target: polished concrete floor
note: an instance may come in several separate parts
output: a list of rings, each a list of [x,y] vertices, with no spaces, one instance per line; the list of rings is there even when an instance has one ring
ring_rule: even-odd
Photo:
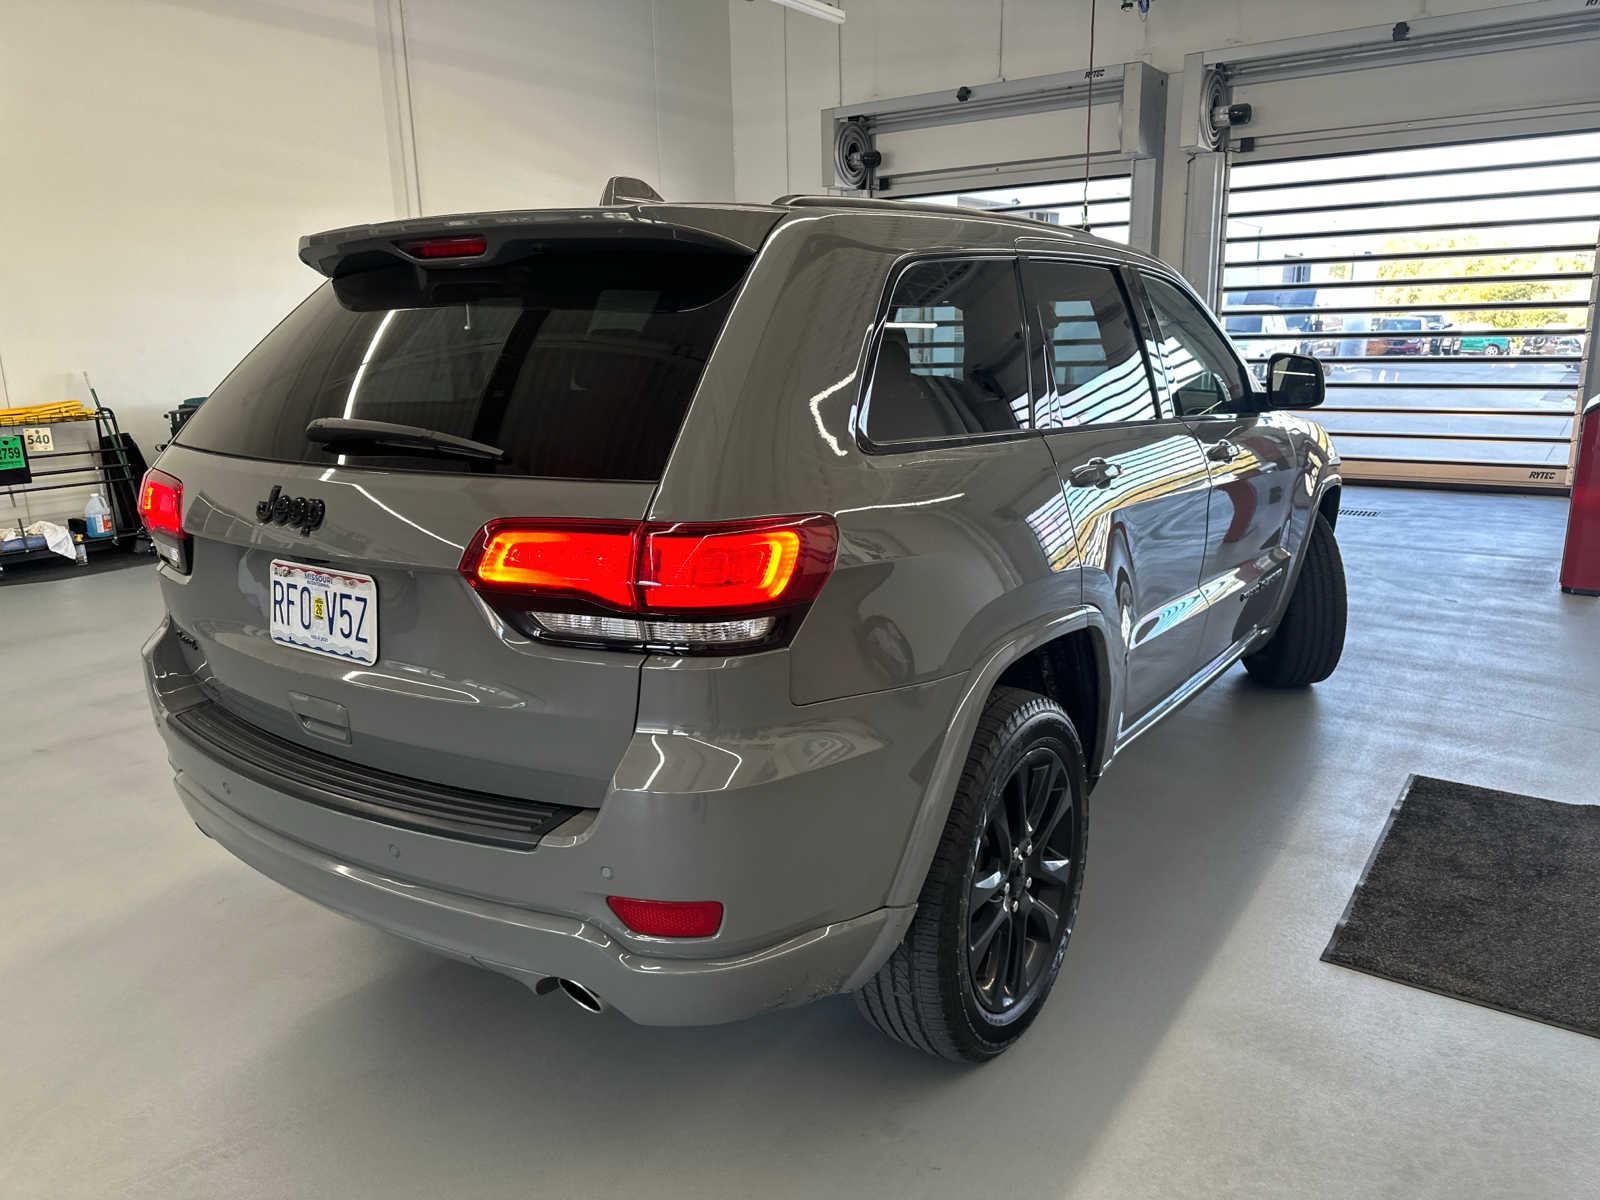
[[[1303,694],[1268,694],[1236,670],[1131,751],[1094,795],[1092,852],[1078,930],[1048,1009],[1017,1050],[976,1071],[927,1060],[877,1037],[843,998],[729,1027],[658,1031],[599,1016],[339,918],[259,877],[195,831],[174,797],[142,692],[134,652],[159,613],[154,583],[143,569],[0,589],[0,1195],[11,1198],[679,1196],[798,1197],[1594,1196],[1600,1189],[1600,1041],[1326,965],[1317,958],[1410,771],[1569,801],[1595,800],[1600,767],[1600,601],[1563,596],[1555,585],[1565,505],[1551,498],[1352,489],[1340,531],[1350,579],[1351,629],[1343,666],[1329,682]]]

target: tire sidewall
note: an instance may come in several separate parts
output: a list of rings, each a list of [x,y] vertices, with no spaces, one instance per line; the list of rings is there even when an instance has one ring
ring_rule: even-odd
[[[1086,780],[1082,747],[1068,718],[1053,704],[1040,696],[1035,710],[1015,729],[978,784],[979,792],[974,808],[974,819],[965,824],[962,870],[951,882],[956,891],[944,908],[950,918],[941,932],[940,951],[944,961],[947,1010],[956,1016],[958,1028],[975,1043],[996,1055],[1018,1037],[1040,1011],[1059,973],[1072,932],[1082,888],[1087,845]],[[1038,746],[1047,746],[1056,752],[1066,768],[1071,791],[1079,861],[1063,911],[1063,935],[1048,966],[1023,1000],[1006,1014],[991,1013],[978,1002],[967,951],[970,886],[988,813],[999,803],[1004,784],[1020,760]]]

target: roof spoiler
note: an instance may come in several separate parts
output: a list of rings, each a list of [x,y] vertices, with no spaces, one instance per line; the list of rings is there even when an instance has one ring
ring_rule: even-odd
[[[773,222],[769,215],[724,212],[712,230],[705,214],[693,207],[639,202],[622,198],[623,179],[607,184],[608,195],[617,187],[615,206],[587,209],[556,209],[468,214],[410,219],[336,229],[304,236],[299,241],[298,258],[323,275],[334,278],[401,262],[433,270],[475,268],[523,258],[552,243],[579,240],[618,242],[651,241],[726,253],[751,254],[757,250]]]

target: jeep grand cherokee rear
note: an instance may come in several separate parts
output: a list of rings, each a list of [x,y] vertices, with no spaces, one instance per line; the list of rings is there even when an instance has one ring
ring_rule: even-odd
[[[473,215],[346,229],[303,239],[301,258],[329,278],[215,390],[146,477],[140,507],[159,546],[166,618],[145,647],[150,693],[185,805],[201,828],[250,865],[325,905],[441,950],[648,1023],[713,1023],[851,990],[875,1025],[917,1048],[972,1061],[1004,1051],[1037,1015],[1061,963],[1083,879],[1088,789],[1112,755],[1237,660],[1275,686],[1305,685],[1332,671],[1343,637],[1343,587],[1330,523],[1337,514],[1338,463],[1322,430],[1286,409],[1319,402],[1322,372],[1311,359],[1275,357],[1263,395],[1209,316],[1159,263],[1082,235],[995,217],[872,202],[796,198],[767,207],[630,204],[589,210]]]
[[[569,979],[641,1021],[706,1023],[842,988],[898,914],[882,902],[901,847],[879,836],[876,871],[837,872],[864,855],[836,852],[837,832],[856,820],[842,801],[880,787],[887,757],[912,753],[912,711],[868,715],[859,699],[795,708],[784,649],[835,560],[835,522],[822,512],[707,513],[706,521],[651,520],[651,505],[688,407],[774,212],[736,211],[630,221],[611,211],[475,220],[476,235],[349,230],[306,241],[303,255],[331,276],[222,382],[145,481],[142,507],[161,550],[166,619],[146,648],[152,696],[186,803],[202,828],[247,862],[327,905],[530,981]]]

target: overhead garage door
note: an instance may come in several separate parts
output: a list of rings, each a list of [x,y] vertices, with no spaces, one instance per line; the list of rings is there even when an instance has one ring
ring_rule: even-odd
[[[1130,241],[1131,175],[1119,174],[1090,179],[1087,184],[1088,208],[1084,207],[1085,181],[1033,184],[1011,187],[976,189],[908,197],[922,201],[1029,217],[1050,224],[1073,227],[1081,226],[1086,214],[1090,231],[1100,237],[1126,244]]]
[[[824,111],[823,185],[846,192],[1008,210],[1060,225],[1077,226],[1083,222],[1085,159],[1088,163],[1089,224],[1094,233],[1147,250],[1155,245],[1159,191],[1157,166],[1164,142],[1167,77],[1144,62],[944,89],[938,92],[861,102]],[[874,151],[879,161],[869,174],[862,165],[861,151]]]
[[[1259,367],[1273,351],[1298,350],[1317,355],[1327,366],[1330,395],[1320,415],[1354,475],[1385,479],[1564,486],[1579,399],[1581,365],[1590,331],[1600,210],[1600,131],[1234,165],[1229,174],[1221,311],[1230,333]]]

